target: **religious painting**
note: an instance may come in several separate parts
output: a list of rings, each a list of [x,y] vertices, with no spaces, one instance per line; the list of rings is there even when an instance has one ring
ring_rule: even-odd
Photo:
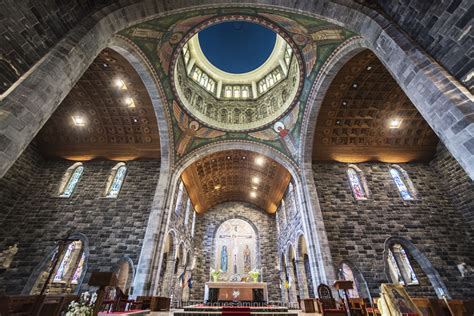
[[[247,222],[241,219],[230,219],[221,224],[218,229],[215,238],[215,265],[211,268],[222,271],[220,280],[240,280],[246,276],[254,268],[256,263],[257,245],[256,233],[252,226]]]
[[[381,310],[382,315],[393,315],[399,316],[411,314],[414,315],[422,315],[422,314],[417,307],[413,302],[403,286],[398,284],[381,284],[381,297],[378,305]]]

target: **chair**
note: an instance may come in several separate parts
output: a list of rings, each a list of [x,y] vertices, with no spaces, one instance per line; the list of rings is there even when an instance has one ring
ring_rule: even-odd
[[[377,306],[377,302],[378,298],[373,298],[372,303],[373,304],[372,307],[366,306],[366,311],[368,316],[380,316],[381,314]]]
[[[349,298],[349,302],[351,311],[351,314],[354,316],[363,316],[367,315],[367,313],[364,299],[362,298]]]
[[[346,316],[346,311],[344,307],[342,308],[338,307],[338,305],[332,294],[330,287],[324,284],[320,284],[317,289],[319,297],[317,301],[318,312],[324,316],[326,315],[331,316]]]

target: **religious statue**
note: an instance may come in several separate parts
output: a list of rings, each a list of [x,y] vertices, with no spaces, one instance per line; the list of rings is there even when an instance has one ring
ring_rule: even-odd
[[[466,276],[470,275],[473,270],[473,269],[464,262],[463,262],[459,264],[458,263],[457,267],[460,273],[462,278],[466,277]]]
[[[244,251],[243,250],[244,264],[244,270],[247,274],[251,269],[251,253],[248,245],[246,245]]]
[[[223,272],[227,272],[228,270],[228,256],[227,247],[228,246],[224,245],[221,250],[221,269]]]
[[[18,251],[18,249],[17,244],[14,244],[14,245],[3,251],[0,255],[0,267],[4,269],[8,269],[10,266],[13,260],[13,258],[16,254]]]

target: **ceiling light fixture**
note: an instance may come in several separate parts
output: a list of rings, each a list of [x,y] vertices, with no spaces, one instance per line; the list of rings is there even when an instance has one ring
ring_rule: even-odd
[[[250,191],[250,195],[253,199],[254,198],[257,196],[257,193],[253,191],[251,193]]]
[[[127,87],[125,83],[122,79],[118,79],[116,80],[115,81],[115,86],[121,90],[126,90],[127,88]]]
[[[125,103],[129,108],[133,108],[135,107],[135,103],[133,98],[129,97],[128,97],[126,98],[125,99]]]
[[[358,84],[357,83],[353,83],[352,86],[353,88],[357,88],[358,86]]]
[[[400,119],[391,119],[389,123],[389,128],[391,129],[400,128],[400,127],[402,120]]]
[[[371,67],[370,65],[366,67],[366,70],[370,71],[372,69],[372,65]]]
[[[86,122],[85,118],[82,116],[81,116],[75,115],[77,116],[72,116],[72,118],[74,125],[80,127],[85,126]]]
[[[221,187],[221,185],[219,184],[217,185],[215,185],[214,188],[215,190],[219,190]]]
[[[256,164],[261,166],[263,165],[265,161],[263,157],[260,156],[256,158],[255,161]]]
[[[260,179],[257,177],[253,177],[252,180],[253,183],[258,184],[260,183]]]

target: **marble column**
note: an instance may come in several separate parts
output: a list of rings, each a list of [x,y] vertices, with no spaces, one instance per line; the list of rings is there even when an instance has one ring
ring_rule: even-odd
[[[173,300],[174,306],[176,306],[181,307],[182,299],[182,293],[183,289],[181,285],[181,280],[180,278],[186,268],[182,265],[181,264],[178,268],[177,272],[174,277],[174,282],[173,289],[174,287]],[[185,281],[186,280],[182,281],[185,282]]]
[[[186,267],[185,272],[186,270],[185,277],[184,283],[185,281],[184,287],[182,291],[182,301],[183,303],[187,303],[189,301],[190,297],[190,290],[187,282],[191,277],[191,271],[192,271],[190,267]]]
[[[174,271],[175,265],[175,259],[170,257],[167,261],[166,271],[165,272],[161,287],[161,296],[167,297],[171,297],[173,290],[172,286],[173,282]]]
[[[286,277],[285,273],[282,269],[280,272],[281,296],[281,299],[283,304],[289,303],[288,302],[288,289],[286,289],[285,285]]]

